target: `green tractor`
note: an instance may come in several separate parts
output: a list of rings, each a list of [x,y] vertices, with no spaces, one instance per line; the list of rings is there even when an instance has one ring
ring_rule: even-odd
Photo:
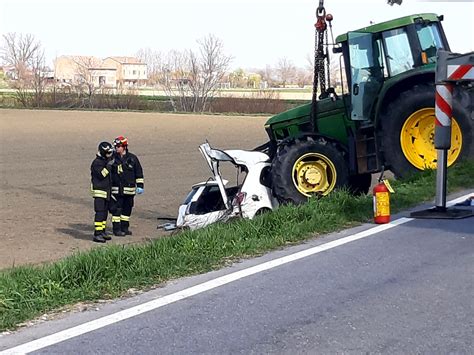
[[[413,172],[436,167],[437,154],[434,147],[435,107],[435,80],[436,54],[438,49],[450,50],[441,23],[443,17],[428,13],[408,16],[374,25],[338,36],[331,52],[340,55],[341,80],[345,73],[347,85],[339,96],[333,88],[321,88],[319,100],[315,99],[317,87],[317,72],[325,72],[320,60],[324,57],[327,63],[328,52],[326,43],[326,53],[322,54],[321,47],[323,36],[317,31],[315,65],[315,79],[312,102],[271,117],[265,125],[270,141],[259,149],[266,151],[272,157],[271,177],[273,193],[281,203],[302,203],[311,195],[325,196],[335,188],[346,186],[355,193],[367,193],[371,185],[371,174],[388,168],[397,176],[403,176]],[[448,154],[448,166],[466,156],[474,156],[473,125],[468,108],[456,104],[452,124],[452,144]]]

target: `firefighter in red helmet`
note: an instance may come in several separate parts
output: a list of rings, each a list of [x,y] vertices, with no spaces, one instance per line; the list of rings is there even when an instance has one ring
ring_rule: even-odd
[[[116,198],[118,207],[114,212],[112,218],[114,235],[131,235],[132,233],[129,228],[131,215],[134,204],[134,198],[136,194],[142,194],[144,191],[144,181],[143,170],[138,157],[128,150],[128,139],[123,136],[119,136],[112,141],[115,148],[114,161],[114,166],[115,174],[113,174],[112,194]]]
[[[103,243],[111,239],[105,232],[106,226],[106,222],[112,196],[111,197],[112,177],[112,167],[114,163],[113,156],[113,146],[108,142],[101,142],[98,147],[98,151],[96,156],[91,165],[91,193],[94,199],[94,209],[95,213],[94,226],[94,232],[93,241]]]

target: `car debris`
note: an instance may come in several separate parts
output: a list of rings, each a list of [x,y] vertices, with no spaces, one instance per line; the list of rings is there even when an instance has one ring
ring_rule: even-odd
[[[169,231],[177,229],[189,229],[193,230],[204,227],[217,222],[224,222],[234,218],[242,218],[253,219],[256,215],[276,209],[278,202],[272,195],[269,177],[269,171],[271,167],[271,161],[269,156],[263,152],[240,150],[225,150],[213,149],[207,142],[200,145],[199,149],[209,168],[212,175],[208,180],[194,185],[179,208],[176,223],[166,223],[157,227]],[[223,179],[219,168],[221,163],[231,163],[237,170],[237,180],[235,185],[230,185],[228,180]],[[245,175],[242,182],[238,181],[241,174]]]

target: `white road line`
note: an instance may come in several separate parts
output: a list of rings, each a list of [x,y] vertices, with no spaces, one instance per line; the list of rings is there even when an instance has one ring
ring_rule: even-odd
[[[370,236],[406,223],[412,221],[414,218],[400,218],[388,224],[379,225],[370,229],[302,251],[226,275],[183,290],[115,313],[38,339],[0,352],[0,355],[15,354],[23,354],[35,351],[104,327],[133,317],[144,313],[213,289],[235,281],[312,255]],[[450,206],[465,200],[474,193],[471,193],[448,202],[446,206]]]

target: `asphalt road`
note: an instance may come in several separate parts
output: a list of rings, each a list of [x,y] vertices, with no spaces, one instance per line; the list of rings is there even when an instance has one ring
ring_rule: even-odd
[[[178,354],[201,353],[211,354],[244,353],[320,354],[335,353],[474,353],[474,218],[459,220],[413,220],[367,237],[338,246],[235,281],[213,289],[47,347],[36,352],[42,354],[149,353]],[[137,297],[100,307],[100,310],[76,314],[54,322],[49,322],[0,338],[4,349],[156,298],[171,294],[211,279],[333,241],[343,241],[346,236],[374,227],[367,225],[316,239],[306,244],[269,254],[260,258],[248,260],[221,271],[176,281],[165,287]]]

